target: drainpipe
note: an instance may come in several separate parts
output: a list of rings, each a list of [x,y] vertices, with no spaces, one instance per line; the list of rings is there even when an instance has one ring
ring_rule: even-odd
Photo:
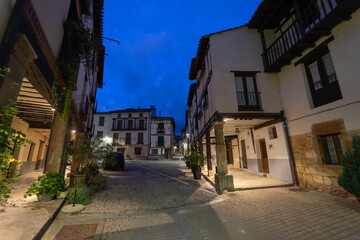
[[[15,41],[16,34],[20,25],[25,6],[27,0],[17,0],[15,4],[12,12],[8,22],[8,25],[4,33],[3,39],[0,46],[0,67],[4,67],[7,64],[11,51],[13,48]]]
[[[297,176],[295,160],[292,146],[291,139],[289,134],[288,125],[285,119],[283,123],[283,128],[286,142],[289,155],[290,159],[290,164],[292,173],[293,181],[295,185],[295,186],[299,186],[298,176]]]

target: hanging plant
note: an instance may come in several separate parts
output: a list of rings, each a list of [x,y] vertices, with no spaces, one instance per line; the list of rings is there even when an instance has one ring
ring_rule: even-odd
[[[70,66],[70,74],[67,79],[66,85],[67,86],[60,90],[58,72],[60,71],[59,68],[60,64],[66,64],[60,60],[56,62],[56,72],[54,76],[54,79],[52,87],[52,99],[57,109],[61,116],[61,119],[65,122],[67,119],[70,112],[71,105],[72,101],[72,94],[75,88],[75,72],[74,67],[69,64],[66,65]],[[59,93],[60,91],[60,95],[59,97]]]

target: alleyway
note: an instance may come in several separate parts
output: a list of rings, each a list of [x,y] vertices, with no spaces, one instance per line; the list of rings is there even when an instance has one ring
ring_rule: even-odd
[[[85,211],[75,215],[68,215],[60,213],[43,239],[53,239],[65,225],[82,225],[74,227],[73,233],[80,232],[83,227],[91,228],[96,239],[278,239],[360,239],[360,205],[352,200],[335,197],[325,193],[300,191],[300,192],[291,191],[287,188],[279,188],[243,191],[225,194],[220,196],[216,194],[210,184],[203,180],[198,181],[192,180],[191,172],[187,169],[182,161],[127,161],[125,172],[109,172],[108,189],[93,197],[93,203],[85,207]],[[74,234],[73,238],[68,235],[67,239],[78,239]]]

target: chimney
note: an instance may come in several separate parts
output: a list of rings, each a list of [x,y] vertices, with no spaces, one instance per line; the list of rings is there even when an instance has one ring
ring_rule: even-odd
[[[156,117],[156,110],[155,105],[151,105],[150,107],[151,111],[150,116],[152,117]]]

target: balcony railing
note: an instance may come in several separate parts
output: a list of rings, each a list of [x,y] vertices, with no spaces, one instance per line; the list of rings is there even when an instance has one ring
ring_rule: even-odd
[[[241,111],[261,111],[262,109],[261,110],[260,92],[237,92],[238,110]]]
[[[79,110],[79,113],[82,120],[85,121],[87,120],[87,117],[89,109],[89,101],[86,94],[82,94],[82,99]]]
[[[160,133],[164,133],[165,132],[163,128],[160,129],[159,128],[157,132]]]
[[[121,127],[113,126],[112,130],[115,131],[138,131],[147,130],[147,128],[146,127],[140,128],[139,127],[137,128],[129,127],[131,128],[127,127],[125,128]]]
[[[359,3],[351,5],[355,1],[347,0],[318,0],[312,2],[301,14],[300,18],[296,20],[289,26],[282,33],[265,51],[262,55],[266,72],[279,72],[282,67],[289,64],[291,60],[298,56],[300,56],[305,49],[311,47],[315,47],[315,42],[323,36],[331,34],[330,29],[335,26],[343,20],[349,18],[352,11],[354,11],[359,7]]]

